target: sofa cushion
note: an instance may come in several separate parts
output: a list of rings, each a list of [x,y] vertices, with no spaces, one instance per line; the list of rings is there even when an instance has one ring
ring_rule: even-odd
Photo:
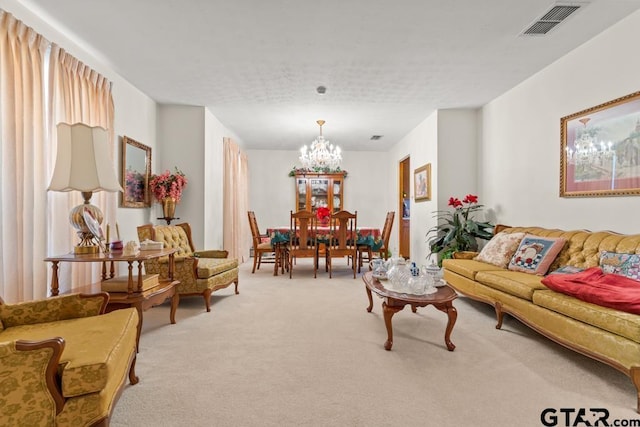
[[[501,269],[495,265],[470,259],[444,259],[442,264],[444,269],[458,274],[473,280],[475,280],[476,274],[481,271],[498,271]]]
[[[527,273],[541,275],[546,274],[550,266],[564,246],[566,240],[562,238],[558,238],[542,237],[529,234],[525,235],[511,259],[508,266],[508,270],[521,271]]]
[[[636,314],[640,314],[640,282],[615,274],[606,274],[598,267],[593,267],[579,273],[562,275],[550,275],[541,280],[547,287],[555,291],[570,295],[587,302]]]
[[[606,251],[602,251],[600,257],[600,266],[605,274],[610,274],[608,273],[618,274],[637,281],[640,281],[640,255],[636,254],[620,253]]]
[[[547,289],[541,282],[541,277],[536,275],[520,272],[506,270],[488,271],[477,272],[475,280],[487,286],[518,297],[531,301],[535,290]]]
[[[0,333],[0,340],[5,341],[22,339],[36,341],[56,337],[62,337],[66,343],[60,362],[59,369],[62,380],[62,393],[65,398],[101,391],[105,386],[110,372],[114,363],[120,363],[121,358],[127,359],[132,338],[134,347],[137,332],[138,314],[134,308],[126,308],[102,315],[43,323],[10,327]]]
[[[582,301],[574,297],[550,290],[536,290],[533,295],[533,302],[537,305],[554,311],[577,320],[591,325],[640,343],[640,315],[625,312]]]
[[[478,261],[489,263],[502,268],[507,268],[508,263],[518,247],[522,238],[526,235],[523,233],[508,233],[500,232],[491,239],[474,259]]]
[[[105,301],[103,298],[80,298],[76,295],[63,295],[36,301],[31,301],[13,304],[0,304],[0,322],[4,328],[9,328],[14,326],[57,321],[86,316],[95,316],[99,314]]]
[[[199,279],[205,279],[210,277],[235,268],[238,267],[238,260],[235,258],[227,259],[229,258],[200,258],[198,262],[197,273]]]

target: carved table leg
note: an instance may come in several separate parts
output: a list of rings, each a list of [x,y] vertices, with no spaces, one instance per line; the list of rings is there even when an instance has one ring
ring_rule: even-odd
[[[59,261],[52,261],[52,270],[51,291],[51,296],[57,296],[59,293],[58,269],[58,265]]]
[[[368,311],[366,312],[371,312],[373,307],[372,293],[370,289],[369,288],[365,286],[365,288],[369,302],[369,305],[366,310]]]
[[[179,304],[179,294],[175,288],[174,286],[174,293],[172,297],[171,298],[170,319],[170,324],[174,324],[176,323],[175,316],[176,311]]]
[[[448,321],[445,333],[445,343],[449,351],[453,351],[455,349],[455,345],[451,342],[450,337],[452,331],[454,326],[457,319],[457,311],[450,301],[447,303],[434,305],[439,310],[445,312],[448,316]]]
[[[387,331],[388,336],[387,340],[384,345],[385,350],[390,351],[392,347],[393,343],[392,318],[394,314],[401,310],[404,307],[399,307],[389,306],[385,301],[382,304],[385,324]]]

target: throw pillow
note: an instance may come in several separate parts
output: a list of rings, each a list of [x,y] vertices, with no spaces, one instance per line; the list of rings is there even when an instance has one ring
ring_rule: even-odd
[[[519,271],[539,275],[545,275],[552,263],[564,246],[566,240],[561,238],[556,238],[542,237],[528,234],[525,235],[510,261],[508,267],[509,270]]]
[[[602,251],[600,257],[600,266],[605,274],[618,274],[637,281],[640,281],[640,255],[636,254],[618,253],[606,251]]]
[[[506,268],[510,260],[517,248],[525,233],[520,232],[512,233],[500,232],[493,237],[484,247],[478,255],[473,259],[495,265],[502,268]]]
[[[575,266],[566,265],[555,270],[548,274],[573,274],[581,272],[585,270],[584,268],[574,267]]]

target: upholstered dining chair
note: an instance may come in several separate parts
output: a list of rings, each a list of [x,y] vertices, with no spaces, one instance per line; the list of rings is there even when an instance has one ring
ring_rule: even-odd
[[[325,253],[326,267],[329,273],[329,277],[332,278],[332,259],[339,257],[343,258],[347,256],[347,264],[350,257],[353,261],[352,266],[354,280],[356,278],[357,258],[358,253],[357,242],[357,211],[354,213],[344,210],[331,214],[331,221],[329,234],[326,243]]]
[[[294,259],[301,258],[313,258],[314,262],[314,278],[317,277],[318,259],[317,218],[314,212],[302,210],[295,213],[291,210],[290,219],[289,244],[286,250],[287,259],[287,266],[289,269],[290,278],[292,278]]]
[[[369,245],[358,245],[358,272],[360,272],[364,261],[365,253],[367,262],[369,262],[376,256],[386,260],[388,257],[389,242],[392,228],[395,216],[395,211],[389,211],[386,215],[385,222],[381,234],[382,246],[376,250],[373,250]]]
[[[275,256],[263,261],[263,255],[268,254],[273,254],[274,250],[269,241],[263,243],[263,239],[269,237],[268,235],[260,233],[256,217],[254,211],[248,211],[248,216],[253,242],[253,266],[252,273],[255,273],[256,269],[259,269],[262,262],[269,263],[275,262]]]

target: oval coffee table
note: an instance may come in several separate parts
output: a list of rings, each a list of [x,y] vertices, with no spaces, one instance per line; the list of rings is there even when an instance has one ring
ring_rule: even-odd
[[[457,311],[451,302],[459,296],[450,286],[446,285],[439,287],[436,293],[425,295],[416,295],[396,292],[384,287],[383,283],[377,279],[373,277],[373,273],[370,271],[364,273],[363,280],[366,286],[366,290],[369,301],[369,305],[366,310],[371,313],[373,306],[372,291],[384,300],[382,304],[384,319],[388,336],[387,340],[384,345],[384,348],[389,351],[393,344],[392,318],[394,314],[402,310],[405,305],[411,305],[413,313],[416,312],[417,307],[425,307],[432,304],[436,309],[445,312],[448,316],[448,321],[445,333],[445,343],[448,350],[453,351],[456,347],[449,339],[457,318]]]

